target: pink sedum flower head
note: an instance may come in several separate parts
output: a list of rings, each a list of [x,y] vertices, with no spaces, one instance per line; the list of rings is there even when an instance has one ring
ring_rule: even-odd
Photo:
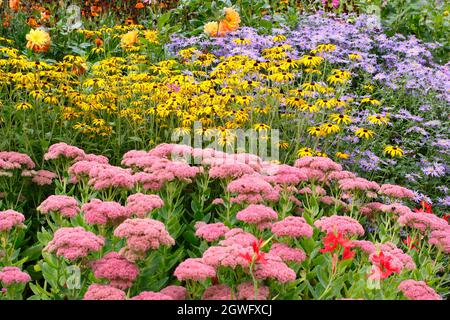
[[[243,256],[253,253],[249,247],[243,247],[237,243],[232,245],[224,246],[212,246],[207,249],[203,254],[203,262],[215,268],[221,267],[229,267],[235,269],[237,266],[248,267],[249,263]]]
[[[143,218],[150,214],[154,209],[161,208],[164,204],[163,200],[157,195],[147,195],[140,193],[135,194],[131,195],[127,198],[127,204],[125,208],[127,209],[129,214],[133,214],[139,218]]]
[[[103,238],[94,234],[94,233],[87,231],[81,227],[64,227],[66,228],[61,228],[56,231],[52,240],[47,245],[44,250],[48,252],[56,252],[56,256],[62,256],[69,260],[74,260],[85,257],[91,252],[97,252],[102,248],[105,242]]]
[[[350,246],[354,248],[358,248],[365,253],[370,255],[371,254],[375,252],[376,252],[377,248],[376,248],[375,244],[370,241],[364,240],[350,240]]]
[[[81,149],[74,146],[69,145],[63,142],[59,143],[57,143],[50,146],[48,150],[44,155],[44,159],[48,161],[49,160],[58,159],[56,158],[63,157],[71,159],[82,158],[85,156],[85,152]]]
[[[180,281],[190,280],[199,281],[203,281],[209,278],[212,278],[216,276],[216,272],[214,268],[207,264],[203,262],[203,260],[199,258],[189,258],[184,261],[180,263],[177,267],[174,272],[175,277]]]
[[[403,250],[397,247],[394,243],[390,242],[385,242],[387,243],[382,244],[379,246],[381,250],[382,251],[386,254],[390,254],[393,258],[394,259],[400,261],[402,270],[405,269],[412,270],[416,269],[416,265],[412,257],[409,255],[403,252]]]
[[[414,229],[417,229],[423,232],[427,230],[433,231],[438,230],[443,230],[448,229],[448,224],[446,220],[440,218],[435,215],[422,212],[412,212],[412,211],[400,216],[397,221],[398,221],[399,225],[403,226],[407,226]]]
[[[95,162],[82,160],[83,161],[78,161],[71,165],[68,170],[70,177],[70,181],[74,183],[79,181],[81,179],[86,177],[90,179],[97,176],[99,172],[100,172],[109,166],[108,164],[99,163]]]
[[[111,286],[124,290],[130,288],[137,277],[139,273],[139,268],[133,263],[129,261],[123,257],[118,253],[114,252],[110,252],[100,259],[92,263],[92,269],[96,278],[101,278],[109,280]]]
[[[252,234],[248,232],[247,232],[240,228],[233,228],[225,234],[225,239],[220,241],[219,244],[222,246],[230,246],[235,244],[239,245],[243,247],[250,247],[254,244],[252,243],[258,242],[258,239]]]
[[[157,250],[162,245],[171,246],[175,244],[175,241],[166,230],[165,226],[162,222],[148,218],[141,219],[140,217],[135,219],[127,219],[114,230],[114,235],[117,237],[126,238],[127,246],[122,252],[127,258],[132,257],[134,252],[135,257],[145,257],[147,251],[151,249]],[[127,251],[131,251],[129,255],[127,257]]]
[[[380,189],[379,193],[390,197],[402,199],[400,198],[414,198],[414,193],[410,190],[406,188],[397,185],[387,184],[383,184]]]
[[[138,295],[130,299],[132,300],[174,300],[171,296],[161,293],[149,291],[145,291],[143,292],[142,292]]]
[[[231,288],[228,286],[224,284],[219,284],[221,285],[214,285],[207,288],[205,290],[202,297],[202,300],[232,300]]]
[[[187,296],[187,291],[185,287],[176,285],[171,285],[159,291],[163,294],[169,296],[174,300],[186,300]]]
[[[234,202],[239,203],[243,203],[245,202],[254,204],[263,202],[264,201],[277,201],[279,198],[279,191],[273,188],[271,184],[264,180],[263,176],[257,174],[253,175],[245,175],[238,179],[233,181],[228,184],[227,189],[229,192],[237,194],[237,198],[234,198]]]
[[[12,230],[13,228],[17,227],[21,228],[26,226],[22,223],[26,220],[25,219],[24,215],[14,210],[8,210],[4,211],[0,211],[0,232],[8,232]]]
[[[109,165],[104,165],[103,169],[100,170],[94,174],[94,172],[90,171],[90,176],[89,185],[93,186],[94,190],[103,190],[111,188],[115,188],[124,189],[128,190],[134,188],[135,180],[132,174],[131,170]],[[100,168],[100,165],[96,167]]]
[[[106,157],[102,155],[90,154],[86,154],[81,156],[80,156],[75,159],[77,161],[83,161],[94,162],[100,164],[107,164],[109,163],[109,159]]]
[[[280,221],[273,224],[271,228],[273,234],[279,237],[286,237],[297,238],[304,237],[308,238],[312,237],[313,233],[313,229],[306,221],[303,217],[289,216],[284,219]]]
[[[82,206],[82,210],[84,213],[84,218],[88,224],[97,224],[101,225],[112,224],[116,224],[120,223],[129,217],[129,211],[124,207],[120,204],[116,202],[105,202],[98,199],[93,199],[88,203],[87,203]]]
[[[35,164],[29,156],[25,154],[17,152],[11,151],[0,151],[0,171],[7,171],[19,169],[27,169],[32,170],[35,166]]]
[[[250,166],[246,164],[240,163],[225,163],[217,165],[211,167],[208,173],[211,178],[223,179],[230,178],[235,179],[247,174],[251,174],[255,173],[254,169]]]
[[[342,171],[342,166],[336,163],[330,159],[325,157],[316,157],[306,156],[299,159],[295,162],[294,166],[298,168],[307,168],[319,170],[323,172],[334,171]]]
[[[345,236],[355,236],[359,235],[361,236],[365,234],[364,229],[358,221],[352,218],[347,216],[342,216],[335,215],[328,217],[323,217],[318,220],[314,222],[314,225],[322,231],[327,233],[331,233],[335,232],[340,233]]]
[[[88,288],[88,289],[84,296],[83,300],[126,300],[126,293],[123,291],[117,288],[108,285],[96,284],[91,284]]]
[[[237,299],[240,300],[255,300],[255,292],[253,283],[250,281],[238,285],[237,290]],[[256,300],[268,300],[269,298],[270,292],[268,287],[264,285],[258,285],[257,290],[257,295]]]
[[[264,263],[259,263],[255,264],[255,269],[254,274],[256,279],[261,280],[270,278],[279,281],[280,283],[284,283],[296,280],[296,275],[295,271],[290,268],[284,263],[280,257],[269,253],[265,254]]]
[[[245,222],[249,224],[259,224],[269,222],[277,219],[278,215],[273,209],[264,205],[255,205],[253,204],[236,213],[236,219]]]
[[[356,178],[357,177],[355,173],[348,171],[342,170],[344,171],[333,171],[329,173],[327,177],[329,181],[348,179]]]
[[[362,205],[359,209],[360,213],[367,216],[371,217],[377,212],[381,212],[384,205],[383,203],[377,202],[372,202]]]
[[[303,262],[306,258],[306,256],[305,252],[301,249],[293,248],[288,245],[284,243],[274,243],[271,247],[269,253],[273,255],[278,256],[285,262],[294,262],[299,263]]]
[[[377,191],[381,188],[380,187],[377,183],[363,178],[356,177],[354,178],[348,178],[342,179],[338,181],[339,186],[342,191],[355,191],[359,190],[364,191],[368,191],[370,190]]]
[[[49,185],[53,183],[53,178],[54,180],[57,176],[56,174],[50,171],[46,170],[40,170],[36,171],[32,178],[32,182],[33,182],[40,186]]]
[[[224,236],[230,229],[222,223],[217,223],[207,224],[203,222],[197,222],[195,225],[196,232],[195,235],[209,242],[215,241]]]
[[[0,269],[0,283],[1,283],[5,286],[10,286],[16,284],[23,284],[28,282],[31,281],[31,277],[25,272],[21,271],[18,267],[4,267]]]
[[[401,216],[406,214],[412,212],[409,207],[406,206],[399,203],[392,203],[390,204],[383,204],[379,206],[379,210],[380,210],[383,212],[389,213],[393,213],[398,216]]]
[[[308,175],[301,169],[287,165],[274,165],[271,167],[266,169],[266,173],[269,175],[265,179],[266,181],[282,185],[296,185],[303,181],[308,181]]]
[[[423,281],[418,281],[410,279],[409,280],[405,280],[401,282],[398,288],[404,295],[406,297],[410,300],[442,300],[442,297],[436,293],[434,289],[430,287]]]
[[[446,227],[448,228],[439,229],[435,230],[430,233],[429,240],[429,244],[435,245],[437,248],[448,254],[450,253],[450,226]]]
[[[40,213],[47,214],[53,212],[61,214],[62,217],[71,218],[75,216],[80,212],[80,208],[78,207],[78,203],[76,199],[70,196],[60,195],[51,195],[38,206],[37,209]]]

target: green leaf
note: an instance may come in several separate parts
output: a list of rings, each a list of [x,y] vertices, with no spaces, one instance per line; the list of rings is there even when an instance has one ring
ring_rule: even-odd
[[[166,12],[168,13],[163,14],[158,20],[157,26],[160,31],[163,27],[169,20],[171,16],[171,12]]]

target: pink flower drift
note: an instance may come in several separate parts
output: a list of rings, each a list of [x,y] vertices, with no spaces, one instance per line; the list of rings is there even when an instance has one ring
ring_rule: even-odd
[[[328,217],[323,217],[318,220],[314,222],[314,225],[322,231],[328,233],[333,232],[337,232],[343,235],[348,236],[355,236],[360,235],[360,236],[364,235],[364,229],[358,221],[352,218],[347,216],[342,216],[335,215]]]
[[[69,218],[76,216],[80,212],[80,208],[78,207],[78,203],[76,199],[70,196],[60,195],[51,195],[38,206],[37,209],[40,213],[47,214],[53,212],[61,214],[61,216]]]
[[[142,292],[136,296],[130,299],[132,300],[174,300],[171,296],[161,293],[149,291],[145,291],[143,292]]]
[[[216,276],[216,272],[214,268],[207,264],[203,262],[203,260],[199,258],[189,258],[184,261],[180,263],[177,267],[174,272],[175,277],[180,281],[188,280],[201,281],[205,280],[209,278],[212,278]]]
[[[304,261],[306,259],[306,255],[304,251],[300,249],[290,247],[290,246],[284,243],[274,243],[271,247],[269,253],[273,255],[278,256],[285,262],[293,262],[300,263]]]
[[[284,263],[280,257],[269,253],[265,254],[265,259],[264,263],[256,263],[255,268],[254,275],[256,279],[261,280],[269,278],[275,279],[281,283],[284,283],[296,280],[296,275],[295,271],[290,268]]]
[[[387,184],[383,184],[380,189],[379,193],[390,197],[397,198],[412,198],[414,197],[414,193],[410,190],[406,188],[397,185]]]
[[[224,246],[212,246],[207,249],[203,254],[202,261],[207,264],[215,268],[222,267],[229,267],[235,269],[238,265],[246,268],[249,264],[248,260],[242,257],[248,253],[249,255],[253,253],[249,247],[243,247],[237,243],[232,245]]]
[[[271,208],[264,205],[256,205],[252,204],[247,207],[236,214],[236,219],[245,222],[249,224],[260,224],[265,223],[276,220],[278,218],[278,214]]]
[[[418,281],[410,279],[409,280],[405,280],[401,282],[398,288],[409,300],[442,300],[442,297],[437,294],[434,289],[430,287],[423,281]]]
[[[217,223],[207,224],[203,222],[197,222],[195,225],[196,232],[195,233],[196,236],[204,239],[209,242],[215,241],[226,234],[229,230],[229,228],[222,223]]]
[[[35,166],[35,164],[29,156],[25,154],[17,152],[11,151],[0,151],[0,171],[6,171],[20,169],[27,169],[32,170]]]
[[[308,238],[312,237],[313,233],[313,229],[306,221],[303,217],[289,216],[282,220],[273,224],[271,228],[273,234],[279,237],[288,237],[295,238],[304,237]]]
[[[24,215],[14,210],[8,210],[4,211],[0,211],[0,232],[5,232],[11,231],[12,228],[17,227],[24,227],[26,226],[22,223],[26,220],[25,219]]]
[[[31,281],[31,277],[25,272],[21,271],[18,267],[3,267],[0,271],[0,281],[4,286],[8,286],[16,284],[22,284]]]
[[[66,228],[61,228],[56,231],[53,238],[44,249],[44,251],[52,252],[56,251],[56,256],[62,256],[69,260],[74,260],[85,257],[91,252],[99,251],[104,245],[105,241],[102,237],[98,236],[91,232],[87,231],[81,227],[64,227]]]
[[[123,257],[118,253],[114,252],[110,252],[100,259],[92,263],[92,269],[96,278],[103,278],[109,280],[111,286],[124,290],[130,288],[140,272],[137,266]]]
[[[172,297],[173,300],[186,300],[187,295],[187,291],[185,287],[176,285],[171,285],[167,287],[161,290],[160,289],[160,293],[164,294],[168,296]]]
[[[120,204],[116,202],[105,202],[98,199],[93,199],[88,203],[87,203],[82,206],[82,210],[84,214],[85,219],[88,224],[96,224],[105,225],[109,223],[116,224],[120,223],[129,217],[129,212]]]
[[[56,159],[62,156],[71,159],[82,158],[85,156],[85,152],[81,149],[78,148],[74,146],[69,145],[63,142],[59,143],[57,143],[50,146],[48,150],[44,155],[44,160],[49,160]]]
[[[140,217],[135,219],[127,219],[114,230],[114,235],[117,237],[126,238],[127,246],[120,252],[124,253],[127,258],[131,257],[133,254],[137,257],[145,257],[146,252],[151,249],[157,249],[162,245],[171,246],[175,244],[175,240],[170,236],[162,222],[148,218],[141,219]],[[127,257],[127,251],[131,251],[129,255]]]
[[[126,300],[126,293],[123,291],[117,288],[108,285],[96,284],[91,284],[88,288],[88,289],[84,296],[83,300]]]
[[[255,292],[253,283],[250,281],[238,285],[237,290],[237,299],[240,300],[255,300]],[[257,288],[257,295],[256,300],[268,300],[270,293],[269,289],[267,286],[263,285],[259,285]]]
[[[163,200],[157,195],[148,195],[140,193],[135,194],[131,195],[127,198],[127,204],[125,208],[127,209],[129,214],[133,214],[139,218],[143,218],[150,214],[154,209],[161,208],[164,204]]]

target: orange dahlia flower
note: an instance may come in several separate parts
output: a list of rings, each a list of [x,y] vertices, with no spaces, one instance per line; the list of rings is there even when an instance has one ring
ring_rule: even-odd
[[[28,41],[26,45],[26,49],[27,48],[34,51],[35,52],[46,52],[50,48],[51,42],[50,36],[46,31],[39,29],[32,29],[26,36],[26,40]]]

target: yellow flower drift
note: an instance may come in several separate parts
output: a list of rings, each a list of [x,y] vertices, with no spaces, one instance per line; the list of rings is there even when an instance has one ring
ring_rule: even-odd
[[[35,52],[47,52],[49,49],[51,44],[51,40],[50,36],[46,31],[39,29],[32,29],[26,36],[27,43],[25,47]]]

